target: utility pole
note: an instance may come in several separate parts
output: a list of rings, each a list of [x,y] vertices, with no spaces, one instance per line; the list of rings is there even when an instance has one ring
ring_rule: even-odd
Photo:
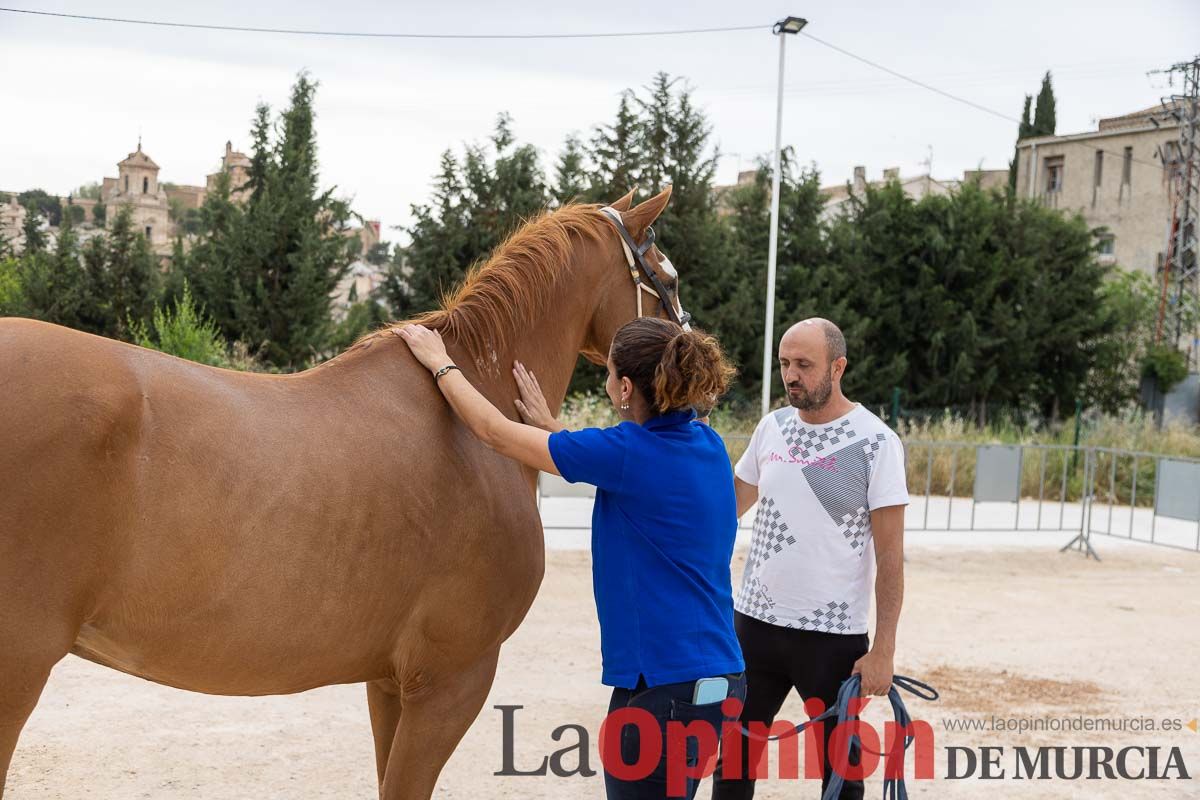
[[[1184,344],[1185,326],[1190,328],[1185,334],[1191,338],[1185,348],[1189,370],[1200,370],[1200,321],[1192,315],[1200,304],[1200,249],[1197,242],[1200,212],[1200,55],[1189,62],[1180,62],[1156,73],[1167,75],[1169,87],[1181,89],[1163,98],[1163,111],[1158,115],[1157,124],[1167,121],[1178,124],[1178,139],[1159,149],[1159,154],[1170,180],[1172,195],[1170,224],[1162,277],[1162,293],[1157,319],[1155,339],[1156,344],[1171,336],[1177,348]]]
[[[772,189],[771,198],[764,341],[761,400],[761,410],[764,417],[770,406],[770,392],[774,368],[774,334],[773,330],[778,242],[778,226],[781,171],[782,132],[785,50],[787,36],[799,33],[808,24],[804,18],[789,16],[773,25],[773,33],[779,37],[779,53],[777,87],[775,142],[773,154]]]

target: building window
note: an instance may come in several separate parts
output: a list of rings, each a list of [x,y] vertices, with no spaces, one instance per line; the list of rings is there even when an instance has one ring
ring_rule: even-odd
[[[1094,171],[1094,187],[1100,187],[1102,182],[1103,162],[1103,151],[1097,150],[1095,154]]]
[[[1097,253],[1102,256],[1113,256],[1114,252],[1114,247],[1115,237],[1112,235],[1104,235],[1099,238]]]
[[[128,194],[129,190],[129,176],[125,174],[124,179],[124,193]]]
[[[1062,189],[1063,183],[1063,176],[1064,160],[1063,155],[1045,158],[1045,190],[1047,194],[1059,193]]]
[[[148,177],[144,177],[143,182],[142,193],[144,194],[148,193],[148,188],[149,184],[148,181]]]
[[[150,239],[152,235],[152,227],[150,226],[146,226],[145,229],[145,235],[147,239]]]
[[[1122,185],[1127,186],[1131,185],[1132,159],[1133,149],[1130,145],[1124,148],[1123,156],[1122,175]]]
[[[1166,141],[1162,152],[1162,156],[1165,169],[1166,167],[1168,181],[1174,181],[1181,175],[1182,161],[1180,154],[1179,143],[1176,141]]]

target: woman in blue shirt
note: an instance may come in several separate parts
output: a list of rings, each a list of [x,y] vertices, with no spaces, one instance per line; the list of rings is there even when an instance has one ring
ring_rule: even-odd
[[[714,337],[656,318],[638,318],[616,333],[608,356],[606,390],[623,420],[618,426],[567,431],[550,416],[534,379],[517,364],[523,425],[509,420],[471,386],[446,353],[440,335],[419,325],[408,325],[399,332],[421,363],[435,373],[440,390],[463,421],[492,448],[534,468],[598,487],[592,523],[593,582],[601,632],[604,684],[614,687],[609,712],[630,706],[649,712],[659,724],[661,746],[656,753],[642,753],[639,726],[622,727],[618,741],[622,764],[658,764],[640,780],[623,780],[610,773],[612,753],[602,753],[608,798],[662,798],[667,796],[666,723],[702,720],[716,726],[725,718],[720,707],[726,697],[745,698],[744,665],[733,625],[730,565],[737,523],[731,468],[722,439],[707,425],[697,422],[694,408],[710,408],[726,389],[733,372]],[[699,738],[687,738],[686,766],[693,771],[698,757],[711,755],[716,738],[704,743],[707,753],[699,754]],[[678,796],[694,797],[697,781],[690,776]],[[683,765],[676,765],[676,790]]]

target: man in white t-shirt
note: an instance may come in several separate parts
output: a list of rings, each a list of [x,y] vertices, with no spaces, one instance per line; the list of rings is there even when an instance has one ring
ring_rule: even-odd
[[[872,412],[842,395],[840,382],[847,365],[845,339],[835,324],[816,317],[793,325],[780,340],[779,365],[791,405],[762,418],[734,472],[739,516],[757,504],[753,535],[741,589],[735,600],[735,625],[746,662],[747,696],[741,722],[771,722],[793,688],[806,700],[814,696],[831,706],[843,681],[854,673],[861,673],[863,695],[885,695],[891,685],[896,634],[903,593],[903,551],[904,508],[908,503],[903,447],[897,435]],[[747,739],[742,738],[743,779],[722,779],[720,766],[714,778],[715,800],[753,798],[754,782],[748,778]],[[876,628],[873,646],[867,635],[872,582],[876,606]],[[862,781],[846,781],[840,798],[862,798]],[[834,726],[826,724],[826,751]],[[831,774],[826,758],[823,787]]]

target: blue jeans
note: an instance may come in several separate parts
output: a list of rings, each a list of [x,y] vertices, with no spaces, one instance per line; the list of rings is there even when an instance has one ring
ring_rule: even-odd
[[[720,741],[721,724],[736,718],[723,716],[720,702],[698,705],[692,704],[696,681],[667,684],[647,688],[643,677],[634,689],[615,688],[610,702],[609,715],[621,708],[638,708],[647,712],[658,722],[661,744],[656,766],[648,776],[637,780],[622,780],[610,774],[606,768],[604,775],[607,800],[663,800],[668,797],[666,752],[667,722],[674,721],[684,724],[699,721],[706,722],[713,727],[715,743]],[[649,757],[641,753],[641,735],[637,725],[629,724],[612,734],[620,737],[620,757],[627,766]],[[743,703],[746,695],[745,673],[724,675],[729,681],[728,697],[734,697]],[[699,743],[695,737],[686,738],[686,766],[693,769],[699,761]],[[700,781],[689,776],[685,781],[684,792],[674,797],[694,798]],[[715,750],[705,755],[715,755]]]

